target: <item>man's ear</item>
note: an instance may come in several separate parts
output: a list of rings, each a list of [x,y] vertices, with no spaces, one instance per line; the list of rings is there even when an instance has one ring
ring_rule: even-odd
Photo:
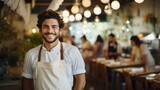
[[[58,29],[61,31],[62,31],[62,28]]]
[[[40,27],[39,30],[40,34],[42,30]]]

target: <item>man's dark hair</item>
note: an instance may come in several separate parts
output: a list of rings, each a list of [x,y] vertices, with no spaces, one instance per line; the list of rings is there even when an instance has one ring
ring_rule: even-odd
[[[44,11],[43,11],[40,13],[38,15],[37,27],[40,28],[42,27],[42,24],[45,19],[52,19],[52,18],[57,20],[59,24],[59,28],[63,28],[64,27],[64,23],[62,19],[57,12],[56,12],[52,10],[46,10]]]
[[[115,35],[112,33],[108,35],[112,37],[115,38]]]

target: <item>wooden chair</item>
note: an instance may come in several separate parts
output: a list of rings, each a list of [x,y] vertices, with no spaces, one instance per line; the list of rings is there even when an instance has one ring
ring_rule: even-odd
[[[123,72],[124,76],[126,87],[125,86],[126,90],[133,90],[132,87],[132,83],[130,75],[129,76],[128,72],[124,72],[124,74]]]
[[[99,63],[99,74],[100,78],[99,76],[100,82],[101,86],[102,84],[102,89],[100,90],[104,89],[102,90],[109,90],[109,85],[108,78],[107,69],[105,65],[101,63]]]
[[[152,82],[152,86],[153,90],[160,90],[160,81],[157,80],[153,80]]]
[[[140,76],[135,76],[136,86],[136,90],[146,90],[147,88],[147,82],[145,78]]]
[[[98,88],[98,83],[99,81],[98,80],[99,76],[98,65],[96,61],[91,61],[90,64],[90,72],[91,78],[91,82],[94,87],[94,88]]]

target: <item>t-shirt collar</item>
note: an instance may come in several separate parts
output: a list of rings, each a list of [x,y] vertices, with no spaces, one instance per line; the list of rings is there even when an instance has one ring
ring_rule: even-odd
[[[58,44],[49,51],[55,51],[60,50],[60,41],[58,41]],[[42,47],[46,52],[47,50],[44,46],[45,45],[41,45],[44,47]]]

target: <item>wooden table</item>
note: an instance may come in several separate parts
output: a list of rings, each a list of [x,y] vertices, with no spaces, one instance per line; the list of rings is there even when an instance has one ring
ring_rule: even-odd
[[[118,73],[119,73],[123,74],[125,79],[127,90],[132,90],[132,83],[131,78],[135,78],[135,77],[149,74],[155,73],[159,73],[160,71],[160,66],[150,66],[146,67],[139,67],[139,71],[138,68],[133,67],[127,68],[116,69],[115,71]],[[137,68],[137,72],[136,70]]]
[[[154,86],[153,83],[154,85],[154,81],[156,81],[160,82],[160,73],[151,73],[153,74],[149,74],[140,76],[136,76],[135,78],[136,82],[137,90],[147,90],[149,88],[152,90]],[[159,86],[160,88],[160,84],[159,82]]]
[[[102,79],[101,78],[101,82],[104,82],[106,86],[107,90],[111,89],[111,87],[109,85],[110,82],[109,81],[110,77],[112,81],[111,80],[111,84],[114,84],[115,86],[114,82],[115,84],[115,79],[116,75],[114,75],[114,70],[118,68],[122,68],[133,67],[139,67],[144,65],[140,63],[126,62],[122,60],[107,60],[104,58],[98,58],[96,61],[94,58],[92,62],[96,62],[96,63],[99,68],[100,69],[96,69],[94,70],[99,70],[99,74]],[[96,75],[98,74],[93,74]],[[119,88],[118,86],[117,88]]]

